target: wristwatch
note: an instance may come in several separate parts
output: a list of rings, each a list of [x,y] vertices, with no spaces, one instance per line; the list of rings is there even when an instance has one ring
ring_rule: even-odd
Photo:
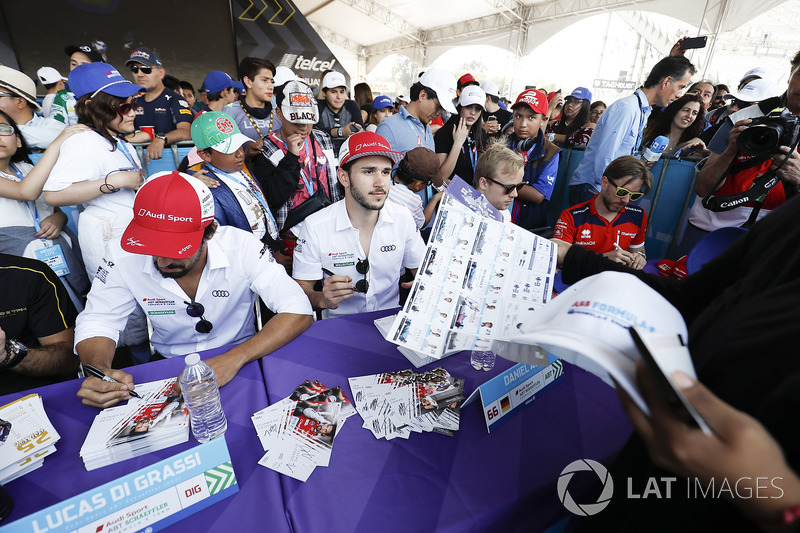
[[[159,133],[155,135],[155,139],[156,138],[163,140],[164,142],[165,147],[169,145],[169,143],[166,134],[163,134]]]
[[[17,365],[27,356],[29,350],[27,346],[21,342],[13,339],[8,339],[5,346],[6,356],[0,363],[0,368],[7,369]]]

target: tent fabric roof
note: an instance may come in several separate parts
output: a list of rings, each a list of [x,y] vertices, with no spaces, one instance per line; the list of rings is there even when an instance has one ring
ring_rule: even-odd
[[[786,0],[763,0],[757,3],[747,0],[707,0],[705,4],[699,4],[694,0],[539,0],[527,1],[505,0],[295,0],[297,6],[331,48],[342,47],[366,60],[367,71],[384,57],[392,53],[403,53],[412,57],[424,50],[424,63],[429,63],[450,47],[467,44],[485,44],[507,49],[512,48],[521,56],[527,55],[540,44],[561,30],[583,18],[610,11],[649,11],[674,17],[700,29],[700,34],[711,35],[735,29],[756,16],[780,4]]]

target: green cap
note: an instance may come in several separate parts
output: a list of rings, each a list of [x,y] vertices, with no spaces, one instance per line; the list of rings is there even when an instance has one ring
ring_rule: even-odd
[[[228,114],[220,112],[205,112],[197,117],[191,125],[191,138],[198,150],[211,148],[225,154],[233,153],[244,144],[253,140],[241,133],[236,123]]]

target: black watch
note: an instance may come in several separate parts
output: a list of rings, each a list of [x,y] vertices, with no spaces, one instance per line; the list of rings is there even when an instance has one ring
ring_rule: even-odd
[[[165,147],[169,145],[169,143],[166,134],[163,134],[159,133],[154,136],[164,141],[164,143]]]
[[[8,339],[5,346],[6,354],[5,358],[0,363],[0,368],[12,368],[21,362],[27,355],[29,350],[27,346],[21,342],[13,339]]]

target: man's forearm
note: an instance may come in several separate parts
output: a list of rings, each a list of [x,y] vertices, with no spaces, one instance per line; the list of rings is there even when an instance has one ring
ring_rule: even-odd
[[[274,351],[288,343],[308,328],[312,322],[312,316],[290,313],[279,313],[267,322],[264,328],[255,334],[252,338],[224,353],[206,361],[215,371],[220,386],[225,384],[233,378],[241,367]]]
[[[726,149],[726,151],[718,155],[712,154],[709,159],[698,174],[695,191],[699,196],[704,197],[714,190],[720,185],[719,180],[727,173],[728,169],[736,154],[735,150]]]
[[[80,342],[75,346],[81,363],[87,363],[92,365],[101,369],[110,369],[116,348],[116,344],[113,340],[106,337],[91,337]]]
[[[60,374],[78,370],[79,358],[73,352],[71,342],[58,342],[49,345],[36,348],[30,348],[28,353],[22,361],[10,370],[26,375],[40,376]]]

